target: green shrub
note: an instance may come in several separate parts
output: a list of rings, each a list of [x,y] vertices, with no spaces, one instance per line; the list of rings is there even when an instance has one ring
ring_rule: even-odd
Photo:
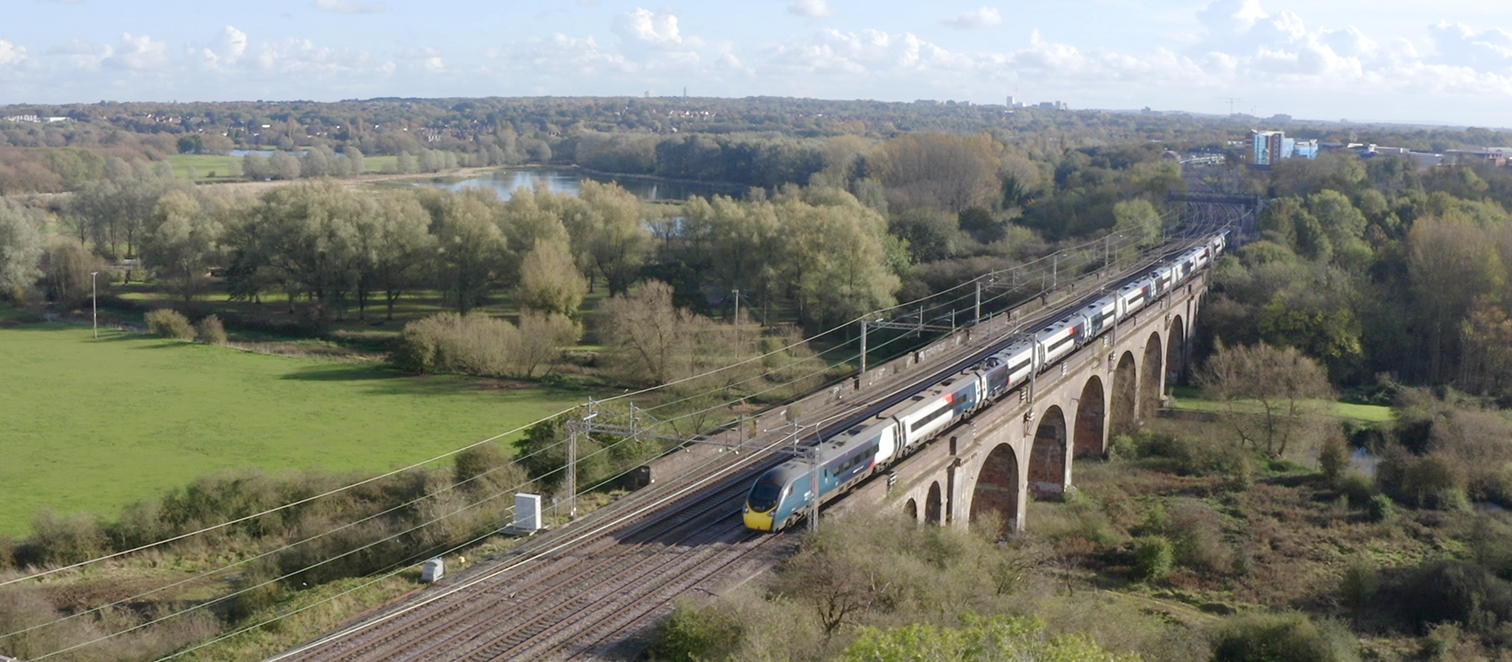
[[[686,601],[678,604],[672,615],[662,623],[653,651],[654,659],[670,662],[704,662],[725,659],[739,647],[740,640],[744,633],[744,623],[737,615],[723,610]]]
[[[1171,508],[1168,525],[1165,534],[1172,544],[1176,562],[1185,567],[1212,572],[1229,572],[1232,568],[1232,553],[1222,538],[1221,520],[1218,514],[1201,502],[1193,500],[1181,500]]]
[[[454,459],[454,481],[465,490],[489,494],[501,492],[505,490],[516,491],[522,490],[528,480],[524,469],[514,464],[506,453],[495,443],[484,443],[458,453]]]
[[[1406,582],[1394,603],[1400,607],[1408,621],[1424,629],[1431,624],[1447,622],[1456,623],[1467,630],[1484,633],[1492,631],[1499,625],[1512,619],[1512,584],[1496,576],[1480,565],[1458,561],[1435,561],[1420,567]]]
[[[521,343],[519,331],[509,322],[493,318],[484,313],[477,312],[464,316],[453,313],[442,313],[406,324],[397,347],[390,358],[402,370],[418,373],[459,373],[490,376],[510,375],[519,371],[518,356]]]
[[[185,316],[178,312],[170,309],[158,309],[149,312],[144,316],[150,333],[162,337],[183,340],[193,340],[195,336],[195,329]]]
[[[1362,556],[1354,559],[1346,570],[1341,581],[1340,590],[1341,601],[1344,605],[1357,610],[1362,609],[1371,603],[1381,586],[1381,578],[1375,564]]]
[[[1384,492],[1400,503],[1414,507],[1444,510],[1463,510],[1469,508],[1466,490],[1468,479],[1467,468],[1447,455],[1435,453],[1424,456],[1413,456],[1397,446],[1386,452],[1377,468],[1377,483]]]
[[[1330,621],[1316,623],[1302,613],[1282,614],[1248,614],[1227,618],[1215,627],[1212,634],[1213,649],[1212,662],[1352,662],[1359,659],[1357,653],[1358,641],[1342,627]]]
[[[1368,506],[1368,511],[1372,521],[1381,522],[1386,522],[1393,521],[1396,516],[1396,509],[1393,500],[1388,496],[1384,494],[1376,494],[1369,499]]]
[[[81,562],[102,554],[106,548],[106,538],[93,516],[81,513],[65,517],[60,516],[49,510],[43,510],[33,519],[33,535],[29,542],[42,563],[55,564],[65,564]]]
[[[198,340],[206,344],[223,345],[227,343],[227,336],[222,322],[218,316],[212,314],[201,319],[196,326]]]
[[[1113,438],[1109,448],[1109,458],[1115,460],[1126,460],[1135,459],[1140,456],[1140,449],[1138,444],[1127,434],[1118,434]]]
[[[1138,580],[1150,582],[1158,581],[1166,577],[1172,569],[1174,556],[1171,543],[1164,536],[1145,536],[1135,540],[1134,549],[1135,560],[1134,569],[1134,575]]]
[[[1352,507],[1366,507],[1376,492],[1374,480],[1360,471],[1349,470],[1338,476],[1334,481],[1335,486],[1348,500]]]
[[[1350,460],[1348,450],[1342,440],[1335,437],[1330,437],[1320,446],[1318,455],[1319,467],[1324,476],[1330,480],[1337,480],[1347,468]]]

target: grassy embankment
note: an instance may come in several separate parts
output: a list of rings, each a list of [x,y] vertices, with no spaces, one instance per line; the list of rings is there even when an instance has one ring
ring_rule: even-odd
[[[86,511],[112,518],[120,507],[217,470],[250,466],[272,471],[302,468],[377,472],[412,463],[516,427],[578,403],[582,394],[460,377],[407,377],[364,363],[334,363],[253,353],[105,330],[95,342],[86,326],[51,322],[0,328],[0,373],[7,377],[0,395],[0,456],[7,458],[0,466],[0,534],[24,535],[33,516],[44,507],[63,512]],[[0,306],[0,320],[12,312]]]

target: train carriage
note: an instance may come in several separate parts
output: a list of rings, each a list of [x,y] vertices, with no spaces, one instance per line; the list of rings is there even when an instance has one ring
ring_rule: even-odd
[[[744,521],[748,528],[775,532],[808,513],[811,504],[825,502],[903,456],[974,411],[1024,384],[1033,371],[1046,369],[1109,328],[1115,320],[1123,320],[1165,294],[1199,270],[1211,266],[1227,248],[1227,230],[1129,282],[1110,294],[1042,329],[1031,338],[1011,344],[970,369],[953,375],[862,423],[822,441],[816,449],[818,495],[814,493],[816,475],[810,460],[790,459],[764,473],[752,487],[744,509]]]

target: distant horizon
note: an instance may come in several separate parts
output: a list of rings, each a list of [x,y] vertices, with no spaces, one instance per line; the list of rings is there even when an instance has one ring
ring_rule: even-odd
[[[527,6],[471,0],[421,3],[410,0],[270,0],[256,9],[170,0],[112,3],[102,0],[31,0],[13,8],[0,28],[0,104],[60,104],[85,99],[214,101],[281,98],[327,101],[376,97],[603,96],[665,95],[686,89],[700,96],[739,98],[750,96],[868,98],[894,102],[931,98],[1000,104],[1008,95],[1035,102],[1061,100],[1075,108],[1179,108],[1198,113],[1347,118],[1364,108],[1380,121],[1479,126],[1503,124],[1512,91],[1512,5],[1484,0],[1457,2],[1451,7],[1398,0],[1343,0],[1324,4],[1290,0],[1132,0],[1028,4],[986,0],[946,0],[936,3],[845,0],[743,0],[670,7],[625,0],[540,0]]]
[[[145,99],[130,101],[108,100],[57,102],[52,103],[20,102],[0,104],[0,109],[35,107],[86,106],[110,104],[162,104],[173,105],[257,103],[274,104],[308,103],[321,104],[348,103],[369,103],[387,100],[428,101],[459,99],[529,99],[570,98],[585,99],[648,98],[640,95],[610,94],[543,94],[539,95],[459,95],[425,96],[389,95],[361,98],[349,98],[326,101],[311,99],[238,99],[182,101]],[[1252,120],[1263,123],[1278,115],[1287,115],[1291,123],[1335,124],[1343,126],[1394,126],[1428,129],[1440,128],[1461,129],[1477,128],[1500,132],[1512,131],[1512,125],[1489,125],[1457,123],[1431,120],[1375,119],[1330,119],[1301,117],[1280,111],[1270,116],[1256,116],[1245,113],[1227,114],[1176,108],[1149,108],[1150,112],[1163,115],[1179,114],[1218,120]],[[649,98],[660,99],[718,100],[731,101],[754,98],[767,98],[835,102],[864,102],[893,104],[965,102],[973,106],[1005,106],[1003,102],[968,102],[964,100],[919,98],[907,101],[899,101],[868,98],[835,98],[782,95],[707,96],[691,95],[654,95]],[[1066,112],[1086,111],[1125,114],[1142,114],[1146,108],[1121,108],[1067,107]],[[1041,101],[1026,101],[1030,109]],[[1278,127],[1264,125],[1268,130]]]

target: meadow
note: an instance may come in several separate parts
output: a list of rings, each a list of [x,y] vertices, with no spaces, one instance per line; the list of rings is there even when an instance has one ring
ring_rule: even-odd
[[[196,181],[223,181],[229,179],[232,172],[240,173],[242,157],[216,154],[173,154],[168,159],[177,178],[184,179],[192,179]],[[370,173],[382,172],[385,167],[392,168],[397,165],[397,157],[390,155],[376,155],[364,157],[364,171]],[[239,174],[235,179],[241,179]]]
[[[0,329],[0,459],[0,535],[26,535],[32,516],[46,507],[62,513],[85,511],[112,519],[122,506],[188,483],[198,476],[224,469],[258,467],[271,472],[296,469],[378,472],[414,463],[520,426],[581,402],[583,393],[452,376],[407,377],[368,363],[330,362],[255,353],[102,329],[97,342],[86,325],[36,322]]]

